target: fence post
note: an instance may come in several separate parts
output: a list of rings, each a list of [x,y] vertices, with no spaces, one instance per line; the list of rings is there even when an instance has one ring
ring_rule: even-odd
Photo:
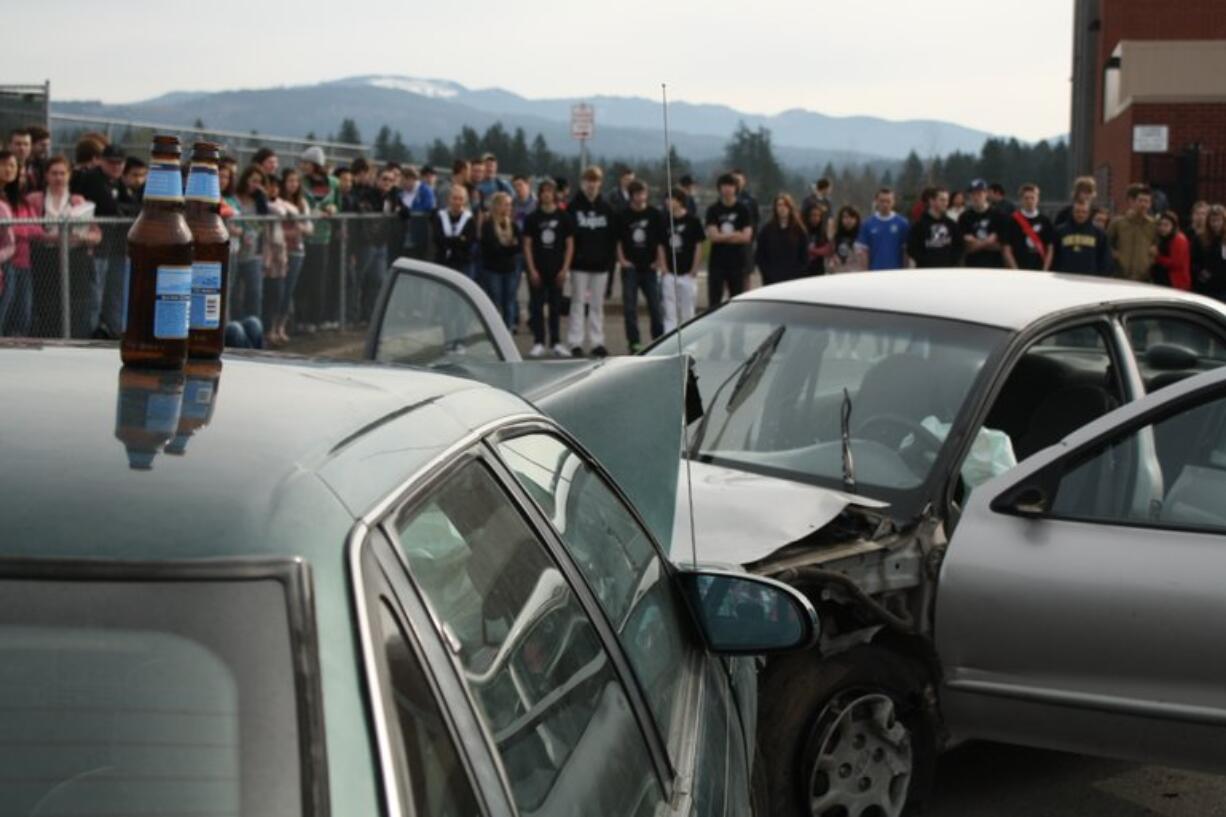
[[[340,283],[339,290],[339,326],[341,331],[347,330],[347,290],[348,234],[348,219],[341,217],[340,222],[340,236],[339,249],[340,257],[338,274]]]
[[[59,235],[59,271],[61,295],[61,337],[67,339],[71,337],[70,276],[70,234],[67,219],[61,219]]]

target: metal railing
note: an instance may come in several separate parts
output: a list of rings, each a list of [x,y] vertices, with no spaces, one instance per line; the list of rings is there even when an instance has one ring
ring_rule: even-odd
[[[384,276],[396,256],[430,257],[427,214],[415,214],[407,220],[395,215],[342,213],[286,217],[241,215],[227,221],[243,233],[231,239],[227,321],[251,317],[308,331],[349,328],[368,321]],[[121,330],[126,269],[126,235],[135,217],[96,217],[87,219],[0,219],[0,249],[14,241],[15,255],[3,265],[3,286],[0,290],[0,336],[55,338],[117,337]],[[288,222],[309,225],[312,235],[303,235],[302,253],[290,253],[283,241]]]

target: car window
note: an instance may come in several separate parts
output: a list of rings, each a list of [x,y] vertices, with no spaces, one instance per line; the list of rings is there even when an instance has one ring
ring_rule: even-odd
[[[679,602],[659,555],[648,536],[618,496],[575,450],[553,435],[534,433],[503,441],[498,448],[509,468],[551,521],[603,607],[645,691],[662,734],[672,735],[677,691],[688,659],[688,636]]]
[[[478,814],[480,810],[438,703],[398,616],[386,598],[379,598],[375,619],[376,644],[381,653],[381,683],[387,705],[388,718],[394,720],[397,754],[403,765],[400,769],[402,786],[414,805],[414,813],[436,817],[467,817]]]
[[[1134,356],[1148,392],[1152,392],[1191,376],[1226,364],[1226,344],[1219,333],[1195,321],[1168,316],[1134,316],[1127,320],[1126,330]]]
[[[1091,452],[1060,478],[1050,512],[1056,517],[1103,522],[1201,530],[1226,533],[1226,507],[1221,499],[1226,496],[1226,397],[1218,396],[1127,434]]]
[[[853,462],[857,492],[890,502],[901,516],[921,511],[924,486],[944,444],[942,437],[962,407],[987,359],[1004,343],[1008,333],[994,328],[921,316],[805,304],[748,301],[731,303],[680,329],[683,350],[693,358],[705,415],[688,430],[692,454],[702,461],[843,489],[845,463]],[[676,354],[675,342],[654,346],[652,355]],[[842,416],[847,415],[850,457],[844,457]]]
[[[456,656],[481,716],[502,759],[514,799],[522,811],[541,814],[650,815],[662,808],[663,796],[642,732],[600,636],[566,579],[489,471],[472,461],[399,516],[396,527],[409,565]]]
[[[296,649],[292,639],[285,587],[279,580],[155,581],[4,579],[0,586],[0,814],[91,817],[146,814],[304,815],[301,735],[295,690]]]
[[[490,331],[470,300],[458,290],[432,278],[421,275],[399,272],[395,276],[393,286],[382,321],[375,356],[377,361],[421,365],[444,364],[450,362],[494,362],[501,359],[491,339]]]

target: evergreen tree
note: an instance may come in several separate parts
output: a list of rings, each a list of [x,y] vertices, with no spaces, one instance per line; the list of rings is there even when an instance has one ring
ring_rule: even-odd
[[[912,150],[905,159],[897,183],[899,200],[905,199],[912,199],[918,195],[921,189],[925,184],[925,178],[926,174],[924,165],[916,151]]]
[[[404,142],[400,131],[396,131],[388,147],[387,156],[387,160],[396,162],[402,164],[411,163],[413,160],[412,152]]]
[[[530,172],[530,154],[525,132],[522,127],[517,127],[513,135],[505,162],[508,172],[515,174],[526,174]],[[500,155],[500,164],[502,159]]]
[[[389,152],[391,141],[391,130],[385,123],[379,130],[375,139],[373,147],[375,159],[386,161],[390,158]]]
[[[459,134],[455,139],[453,145],[453,153],[456,158],[471,159],[478,157],[481,152],[481,139],[476,130],[468,126],[464,126]]]
[[[362,144],[360,132],[354,120],[350,118],[344,118],[341,123],[336,139],[340,143],[355,145]]]
[[[318,141],[314,131],[312,130],[307,132],[305,139],[309,141]]]
[[[194,122],[194,128],[198,130],[205,130],[205,124],[201,118],[197,117]]]
[[[725,159],[729,167],[740,168],[747,174],[750,184],[759,197],[771,197],[784,189],[784,174],[773,152],[770,130],[760,126],[756,131],[751,130],[742,120],[725,149]]]
[[[546,140],[542,134],[538,133],[531,143],[529,162],[531,172],[535,174],[550,174],[553,169],[554,161],[554,154],[549,148]]]
[[[441,172],[445,172],[449,170],[454,159],[454,155],[451,149],[439,138],[435,138],[427,149],[426,159],[427,163],[433,166]]]
[[[511,154],[511,137],[500,122],[496,122],[485,131],[481,138],[479,154],[492,153],[502,162]]]
[[[837,176],[833,163],[828,161],[822,171],[821,178],[829,179],[833,183]]]

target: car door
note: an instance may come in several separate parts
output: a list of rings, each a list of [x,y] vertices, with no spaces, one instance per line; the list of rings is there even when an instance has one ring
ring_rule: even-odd
[[[942,706],[954,738],[983,738],[1132,759],[1220,769],[1226,767],[1226,599],[1221,582],[1226,573],[1226,368],[1173,384],[1099,419],[975,493],[952,539],[940,573],[935,618],[937,648],[944,670]]]
[[[735,699],[727,663],[706,653],[677,592],[669,563],[642,521],[599,467],[558,431],[543,425],[523,425],[504,431],[492,441],[495,450],[554,532],[588,584],[643,690],[680,786],[691,791],[697,815],[748,814],[751,808],[749,800],[751,751],[745,736],[752,734],[740,714],[751,717],[757,702]]]
[[[448,268],[432,263],[402,258],[391,266],[378,299],[366,341],[365,357],[370,360],[423,366],[508,361],[517,361],[521,359],[513,338],[486,293],[471,279]]]
[[[676,813],[675,781],[659,738],[654,734],[650,709],[620,648],[575,566],[549,535],[496,459],[480,446],[464,454],[390,515],[380,529],[394,543],[405,577],[427,613],[423,626],[443,649],[445,660],[430,667],[447,678],[439,687],[453,691],[447,710],[466,709],[478,728],[464,740],[470,756],[493,765],[500,790],[522,816],[589,814],[598,817],[654,817]]]

